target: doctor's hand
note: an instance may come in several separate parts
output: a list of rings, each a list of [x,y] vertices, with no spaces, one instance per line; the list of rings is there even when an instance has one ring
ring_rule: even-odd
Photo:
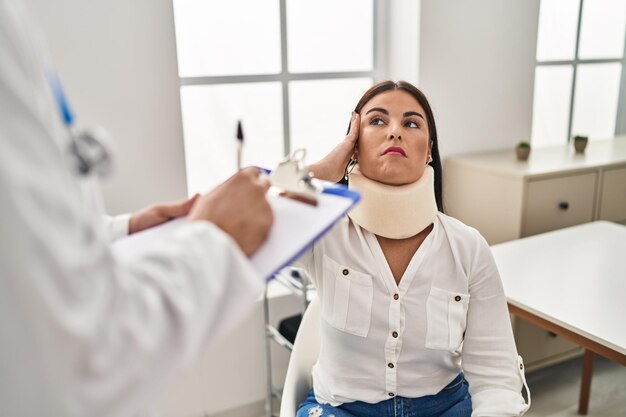
[[[240,171],[210,192],[200,197],[190,211],[189,220],[205,220],[213,223],[232,237],[247,256],[252,255],[266,239],[273,221],[273,213],[265,195],[271,184],[266,180],[260,178],[258,169],[251,167]]]
[[[309,168],[315,177],[319,179],[334,182],[341,180],[344,175],[345,168],[351,157],[355,154],[357,141],[359,136],[360,122],[360,114],[353,112],[348,133],[344,140],[340,143],[327,155],[322,159],[316,163],[312,164]]]
[[[157,204],[141,210],[131,215],[129,223],[129,234],[135,233],[161,224],[172,219],[179,217],[186,216],[189,212],[191,208],[199,197],[198,193],[191,198],[179,202],[167,204]]]

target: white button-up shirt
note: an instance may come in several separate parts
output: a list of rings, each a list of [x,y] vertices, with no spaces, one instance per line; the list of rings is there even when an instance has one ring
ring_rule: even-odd
[[[463,371],[468,382],[474,409],[473,416],[522,415],[528,407],[521,394],[524,379],[521,361],[517,355],[501,280],[487,243],[477,231],[440,212],[435,219],[433,228],[411,260],[398,285],[375,235],[361,228],[346,217],[299,260],[298,265],[306,269],[317,287],[322,309],[321,344],[319,359],[313,369],[314,390],[318,401],[336,406],[347,402],[360,401],[375,403],[397,396],[414,398],[437,393]]]

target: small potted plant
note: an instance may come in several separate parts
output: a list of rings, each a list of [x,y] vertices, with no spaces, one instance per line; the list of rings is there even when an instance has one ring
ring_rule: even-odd
[[[586,136],[576,135],[573,139],[575,151],[576,153],[583,154],[588,143],[588,137]]]
[[[531,149],[530,144],[526,141],[520,141],[517,145],[515,149],[518,162],[519,161],[525,161],[528,159]]]

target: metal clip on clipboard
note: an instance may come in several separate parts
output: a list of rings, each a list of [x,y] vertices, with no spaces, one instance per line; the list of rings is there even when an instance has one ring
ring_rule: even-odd
[[[303,147],[294,151],[292,155],[285,158],[269,176],[269,179],[272,185],[282,190],[280,195],[312,205],[317,206],[319,194],[324,190],[319,181],[313,177],[304,161],[306,155],[306,151]]]

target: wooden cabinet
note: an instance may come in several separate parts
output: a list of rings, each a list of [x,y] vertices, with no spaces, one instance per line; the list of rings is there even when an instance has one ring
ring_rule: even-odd
[[[532,149],[529,161],[521,162],[516,160],[514,150],[447,158],[444,162],[443,177],[444,207],[448,214],[479,230],[490,244],[494,244],[600,219],[626,223],[626,135],[613,140],[590,142],[584,155],[575,154],[572,145],[537,149]],[[529,371],[573,357],[581,353],[580,349],[570,343],[520,320],[515,320],[514,327],[517,345]]]

